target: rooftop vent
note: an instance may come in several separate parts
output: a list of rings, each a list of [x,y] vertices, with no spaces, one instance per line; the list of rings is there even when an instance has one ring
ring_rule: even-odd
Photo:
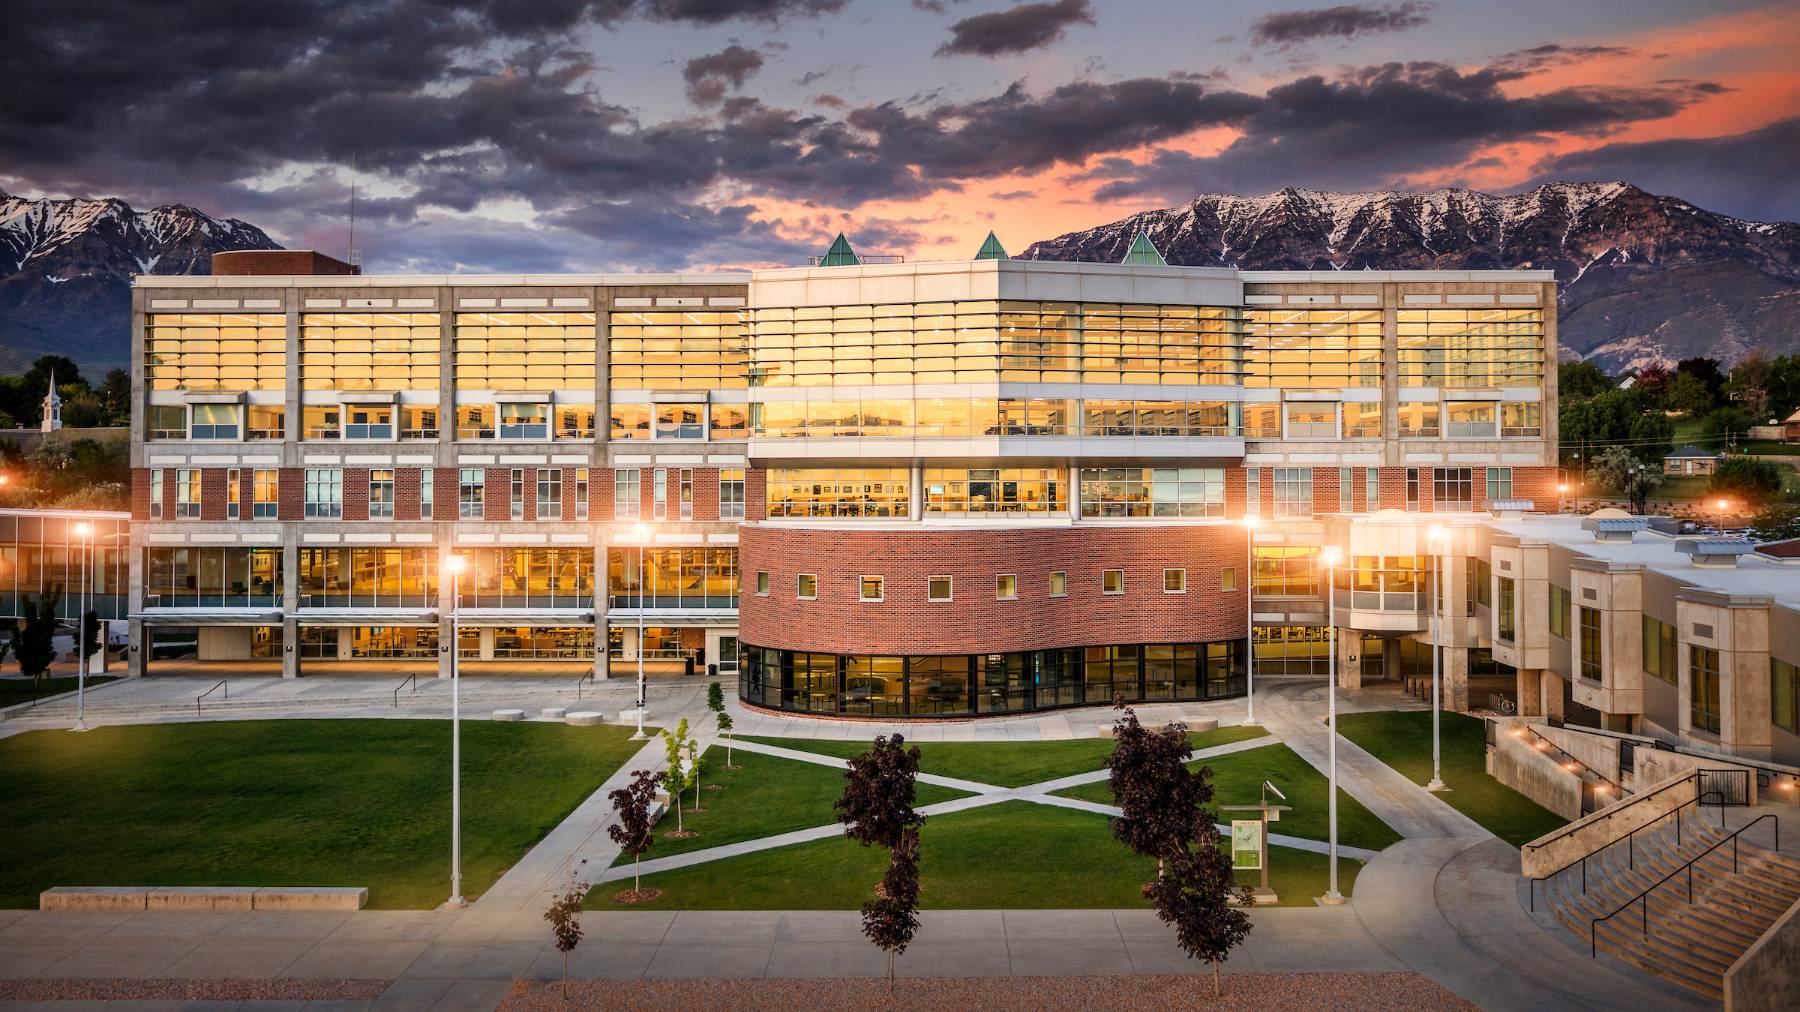
[[[1625,515],[1611,516],[1592,515],[1582,520],[1582,527],[1593,534],[1597,542],[1610,543],[1629,543],[1633,541],[1634,534],[1649,527],[1649,518]]]
[[[1517,518],[1524,513],[1533,511],[1535,507],[1535,501],[1526,499],[1503,499],[1489,501],[1489,512],[1497,517],[1508,518]]]
[[[1743,539],[1709,538],[1681,539],[1676,545],[1677,552],[1692,556],[1693,565],[1700,567],[1736,568],[1739,557],[1753,552],[1756,546],[1753,542]]]

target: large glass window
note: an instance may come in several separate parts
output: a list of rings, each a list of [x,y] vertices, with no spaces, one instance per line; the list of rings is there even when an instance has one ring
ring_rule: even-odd
[[[1381,404],[1377,402],[1353,402],[1347,401],[1342,404],[1344,438],[1378,438],[1382,437],[1381,424]]]
[[[1246,311],[1244,330],[1245,387],[1324,388],[1380,386],[1382,350],[1382,310],[1320,310],[1270,309],[1259,308]]]
[[[1446,434],[1449,438],[1493,439],[1496,435],[1496,404],[1490,401],[1472,402],[1450,401],[1443,406],[1447,417]]]
[[[303,390],[416,390],[437,389],[440,381],[440,316],[435,313],[305,313],[301,319],[300,357]]]
[[[591,312],[550,312],[534,310],[521,312],[457,313],[455,323],[455,365],[457,386],[463,390],[522,390],[593,389],[597,373],[596,315]]]
[[[1358,556],[1352,557],[1348,566],[1339,567],[1335,575],[1339,588],[1351,591],[1350,603],[1355,609],[1411,612],[1419,610],[1425,603],[1422,593],[1427,584],[1428,558],[1419,556]]]
[[[772,517],[907,517],[909,510],[910,472],[907,468],[796,469],[775,468],[767,471],[767,516]]]
[[[370,519],[391,519],[394,515],[395,489],[394,471],[390,469],[372,469],[369,473],[369,483],[368,514]]]
[[[147,548],[144,599],[145,607],[254,607],[269,608],[280,607],[282,594],[282,549],[273,548]]]
[[[1548,597],[1548,618],[1549,630],[1552,635],[1565,640],[1571,639],[1572,612],[1572,603],[1569,589],[1550,583]]]
[[[1598,682],[1603,680],[1603,653],[1600,610],[1583,606],[1579,608],[1579,673],[1582,678]]]
[[[709,438],[713,440],[733,440],[746,438],[749,434],[749,405],[744,403],[715,403],[710,406],[710,431]]]
[[[719,499],[721,519],[742,519],[745,515],[745,487],[744,468],[728,468],[720,470],[720,490]]]
[[[494,439],[497,435],[496,418],[496,407],[492,404],[474,404],[458,404],[455,409],[456,429],[456,439],[463,440]]]
[[[367,405],[354,404],[343,406],[342,412],[345,417],[341,438],[356,440],[388,440],[394,437],[394,407],[390,405]]]
[[[1497,638],[1510,643],[1515,641],[1516,635],[1515,581],[1508,577],[1499,577],[1496,582],[1498,586],[1497,601],[1495,608],[1495,616],[1497,627]]]
[[[1234,421],[1235,403],[1221,401],[1105,400],[1088,399],[1082,403],[1082,434],[1086,436],[1126,436],[1133,437],[1164,436],[1197,437],[1238,435],[1241,426]],[[1024,403],[1019,401],[1002,401],[1002,405]]]
[[[1770,659],[1771,681],[1771,719],[1774,724],[1792,733],[1800,733],[1800,666],[1774,657]]]
[[[1328,632],[1326,626],[1257,626],[1252,630],[1257,675],[1287,675],[1329,677],[1332,669]]]
[[[430,607],[436,605],[437,551],[428,548],[408,549],[363,547],[354,548],[299,548],[299,587],[301,608]],[[465,593],[470,585],[466,574],[462,581]]]
[[[562,470],[558,468],[538,468],[536,474],[536,515],[539,520],[554,520],[562,518]]]
[[[1670,684],[1679,684],[1679,671],[1677,666],[1678,644],[1675,626],[1647,615],[1641,615],[1642,654],[1644,671],[1654,677]]]
[[[1403,402],[1398,406],[1399,436],[1403,438],[1436,438],[1441,434],[1440,419],[1440,406],[1434,402]]]
[[[146,322],[145,380],[151,390],[240,391],[284,389],[286,374],[286,320],[283,314],[181,314],[151,313]]]
[[[1718,650],[1689,644],[1690,708],[1692,725],[1695,729],[1716,733],[1720,731],[1720,718],[1721,714],[1720,657]]]
[[[614,519],[638,519],[642,513],[641,490],[641,470],[637,468],[620,468],[615,471],[614,506]]]
[[[190,407],[192,415],[190,437],[196,439],[236,440],[239,436],[241,406],[236,404],[195,404]]]
[[[462,604],[468,608],[592,608],[594,603],[595,586],[592,551],[585,548],[503,548],[468,550],[468,569],[461,578]]]
[[[1447,508],[1465,510],[1473,509],[1473,470],[1467,467],[1449,468],[1433,468],[1433,511],[1441,511]]]
[[[610,405],[609,414],[610,438],[614,440],[648,439],[651,434],[652,405],[640,403],[623,403],[615,401]]]
[[[255,469],[253,475],[253,494],[252,515],[253,519],[275,519],[279,512],[279,469]]]
[[[951,516],[999,513],[1040,513],[1060,511],[1066,508],[1063,473],[1054,469],[926,468],[924,472],[925,511],[928,515]]]
[[[654,437],[658,439],[673,439],[698,440],[706,438],[708,426],[707,404],[658,404],[656,408]]]
[[[464,519],[480,519],[484,516],[485,476],[484,470],[479,468],[461,468],[459,472],[459,518]]]
[[[641,601],[647,609],[731,609],[737,607],[739,573],[736,548],[646,548],[641,555],[636,547],[614,547],[608,549],[608,584],[612,609],[636,609]]]
[[[176,518],[199,518],[202,513],[203,489],[203,473],[201,469],[176,469]]]
[[[1252,593],[1257,597],[1318,597],[1320,592],[1317,563],[1318,550],[1316,546],[1253,546],[1252,551]]]
[[[1294,402],[1285,405],[1286,423],[1286,439],[1328,440],[1337,438],[1337,405],[1332,403]]]
[[[1398,361],[1401,386],[1467,388],[1541,385],[1544,377],[1544,311],[1535,308],[1399,309],[1398,314]]]
[[[1305,517],[1313,515],[1313,476],[1311,468],[1274,468],[1274,515],[1278,517]]]
[[[1204,517],[1225,515],[1225,470],[1217,468],[1082,468],[1081,472],[1081,515],[1088,517]]]
[[[744,388],[747,384],[748,365],[743,325],[736,310],[677,309],[618,311],[609,314],[609,385],[616,389],[696,389]]]
[[[1501,437],[1538,437],[1542,435],[1542,402],[1505,402],[1500,405]]]
[[[550,405],[543,403],[518,403],[511,402],[498,405],[498,437],[504,439],[549,439]]]

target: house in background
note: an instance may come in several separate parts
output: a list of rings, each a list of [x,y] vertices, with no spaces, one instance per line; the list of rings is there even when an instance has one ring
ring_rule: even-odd
[[[1709,475],[1714,473],[1721,459],[1719,454],[1688,444],[1664,456],[1664,474],[1672,476]]]
[[[1782,424],[1784,441],[1791,444],[1800,443],[1800,409],[1799,408],[1783,420]]]

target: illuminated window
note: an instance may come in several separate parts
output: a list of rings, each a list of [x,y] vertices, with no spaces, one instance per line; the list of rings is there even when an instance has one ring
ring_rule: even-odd
[[[998,513],[1043,513],[1065,510],[1062,472],[1052,469],[925,468],[923,476],[926,514],[949,516]]]
[[[749,405],[740,403],[730,404],[715,403],[710,406],[710,438],[714,440],[745,439],[749,434]]]
[[[1163,589],[1165,593],[1178,594],[1186,593],[1186,572],[1184,568],[1163,569]]]
[[[1102,571],[1101,580],[1103,594],[1110,595],[1124,594],[1124,571],[1120,569],[1110,569]]]
[[[590,505],[589,500],[590,496],[589,489],[590,473],[588,468],[575,468],[574,473],[574,494],[575,520],[585,520],[589,518]]]
[[[697,440],[706,438],[708,424],[708,412],[706,404],[658,404],[656,408],[654,439],[676,439]]]
[[[1465,309],[1397,310],[1399,383],[1404,387],[1436,387],[1469,388],[1541,385],[1543,381],[1545,330],[1543,310],[1534,308],[1473,308]]]
[[[357,440],[383,440],[392,439],[394,434],[394,408],[390,405],[377,406],[354,404],[344,406],[341,410],[344,420],[341,438]]]
[[[246,437],[252,440],[280,440],[285,438],[285,408],[280,405],[250,404],[246,406],[247,412]]]
[[[817,599],[817,574],[803,574],[797,574],[797,597],[804,600]]]
[[[883,600],[884,594],[884,578],[880,576],[865,576],[861,576],[859,599],[866,602],[878,602]]]
[[[1241,407],[1243,434],[1246,439],[1268,438],[1277,440],[1281,435],[1281,418],[1280,405],[1272,403],[1246,404]]]
[[[843,518],[904,517],[908,515],[910,496],[910,470],[906,468],[824,469],[777,469],[767,471],[767,516],[772,517],[838,517]]]
[[[436,390],[440,381],[440,316],[435,313],[306,313],[301,318],[300,350],[302,387],[309,390]]]
[[[253,494],[252,515],[253,519],[272,519],[278,517],[279,485],[279,469],[256,469],[253,473]]]
[[[928,600],[932,602],[947,602],[953,600],[953,577],[945,575],[928,577]]]
[[[1048,574],[1048,593],[1050,597],[1064,597],[1067,593],[1067,574],[1063,571],[1054,571]]]
[[[1446,435],[1451,438],[1471,438],[1490,439],[1496,436],[1496,404],[1492,402],[1461,402],[1451,401],[1444,405]]]
[[[996,600],[1013,600],[1018,598],[1018,587],[1016,574],[998,574],[996,578]]]
[[[748,370],[744,327],[736,310],[615,311],[609,316],[608,339],[609,346],[608,381],[613,389],[726,389],[746,387]]]
[[[498,405],[498,436],[502,439],[549,439],[549,405],[541,403],[519,403],[509,402]]]
[[[591,439],[595,436],[596,410],[591,404],[559,404],[554,405],[555,421],[555,436],[559,439]]]
[[[536,474],[536,509],[537,519],[562,519],[562,470],[558,468],[538,468]]]
[[[436,405],[405,404],[400,406],[401,425],[400,434],[401,439],[436,439],[439,435],[439,410]]]
[[[147,317],[144,378],[150,390],[232,391],[283,390],[286,377],[286,317],[281,314],[152,314]]]
[[[651,405],[613,402],[610,406],[609,425],[610,438],[614,440],[649,439],[651,434]]]
[[[1377,402],[1346,402],[1342,404],[1343,420],[1343,437],[1348,438],[1380,438],[1382,434],[1381,429],[1381,404]]]
[[[461,440],[495,439],[497,435],[495,406],[491,404],[460,404],[455,407],[456,429],[456,439]]]
[[[1219,468],[1082,468],[1080,472],[1081,488],[1080,499],[1082,515],[1086,517],[1192,517],[1223,516],[1225,512],[1225,471]]]
[[[1594,681],[1603,681],[1603,662],[1601,618],[1599,609],[1579,607],[1579,673],[1582,678]]]
[[[1286,438],[1291,439],[1335,439],[1337,435],[1337,405],[1305,402],[1286,403]]]
[[[591,312],[464,312],[456,314],[455,363],[457,387],[462,390],[540,391],[594,388],[597,372],[596,315]]]
[[[1383,332],[1380,310],[1321,310],[1253,309],[1245,313],[1244,336],[1245,387],[1330,388],[1380,386]]]
[[[1521,437],[1538,437],[1542,435],[1542,402],[1503,402],[1500,406],[1501,436],[1506,438]]]
[[[614,508],[614,519],[638,519],[641,515],[641,471],[637,468],[620,468],[615,471]]]
[[[394,514],[395,482],[393,469],[374,469],[369,472],[368,514],[370,519],[391,519]]]
[[[1439,405],[1434,402],[1405,402],[1398,405],[1399,436],[1403,438],[1434,438],[1440,436],[1440,416]]]
[[[202,510],[203,478],[201,469],[177,469],[176,474],[176,518],[200,518]]]
[[[745,515],[745,494],[744,471],[741,467],[720,470],[720,519],[742,519]]]
[[[1689,644],[1689,659],[1691,723],[1695,729],[1716,733],[1720,730],[1720,676],[1720,658],[1718,650]]]
[[[1257,597],[1317,597],[1320,593],[1317,559],[1318,547],[1256,546],[1252,550],[1251,591]]]

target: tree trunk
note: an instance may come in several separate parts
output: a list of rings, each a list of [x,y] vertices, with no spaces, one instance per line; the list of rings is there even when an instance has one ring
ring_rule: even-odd
[[[894,951],[891,948],[888,952],[888,960],[887,989],[890,996],[893,994],[894,986],[895,964],[896,956]]]
[[[1214,992],[1214,998],[1220,997],[1221,991],[1218,960],[1215,958],[1211,960],[1213,972]]]
[[[641,853],[634,855],[634,893],[641,891]]]

